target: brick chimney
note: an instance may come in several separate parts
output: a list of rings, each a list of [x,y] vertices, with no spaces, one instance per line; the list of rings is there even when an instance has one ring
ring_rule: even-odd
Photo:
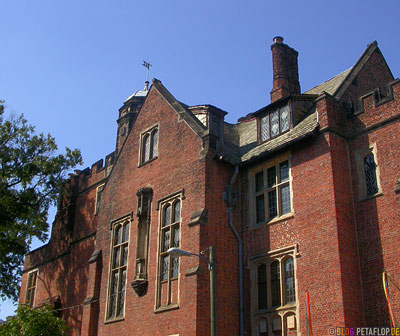
[[[290,94],[300,94],[300,87],[298,73],[298,52],[287,45],[283,43],[283,38],[277,35],[273,40],[274,43],[271,46],[273,62],[273,88],[270,94],[272,103]]]

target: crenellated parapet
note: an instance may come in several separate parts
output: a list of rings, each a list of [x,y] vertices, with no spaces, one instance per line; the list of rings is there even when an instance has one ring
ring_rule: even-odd
[[[388,84],[385,94],[382,94],[382,90],[378,88],[358,98],[358,106],[361,107],[357,110],[353,110],[348,107],[347,110],[347,117],[350,123],[348,135],[352,137],[378,127],[383,126],[400,118],[400,80],[396,78],[396,80]]]

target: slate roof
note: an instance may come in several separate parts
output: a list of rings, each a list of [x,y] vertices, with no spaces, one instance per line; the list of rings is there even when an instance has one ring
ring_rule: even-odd
[[[325,82],[303,93],[308,94],[316,94],[320,95],[324,92],[328,93],[334,97],[337,91],[351,71],[352,67],[336,76]]]
[[[307,116],[292,129],[285,133],[273,139],[258,145],[257,138],[257,124],[255,119],[239,124],[233,125],[225,123],[225,130],[224,134],[225,138],[224,145],[218,149],[217,154],[222,157],[227,161],[237,165],[250,163],[283,148],[288,145],[294,143],[314,134],[318,126],[317,113],[313,112]]]

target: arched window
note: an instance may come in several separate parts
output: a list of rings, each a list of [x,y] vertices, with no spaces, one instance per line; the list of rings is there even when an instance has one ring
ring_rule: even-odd
[[[150,135],[148,134],[146,134],[143,139],[143,162],[145,162],[149,160],[150,158]]]
[[[152,132],[151,139],[151,143],[152,149],[151,158],[153,158],[157,157],[158,153],[158,130],[156,129]]]
[[[158,141],[159,135],[158,126],[156,126],[142,133],[141,138],[141,143],[140,164],[143,164],[157,157],[158,155]]]
[[[267,277],[266,266],[265,264],[261,264],[258,268],[258,309],[266,309],[267,307]]]
[[[161,218],[160,233],[159,272],[159,278],[157,290],[157,307],[173,305],[177,303],[177,283],[179,272],[179,257],[170,256],[167,252],[169,248],[175,247],[180,248],[180,238],[181,202],[180,198],[174,198],[164,202],[161,206],[162,210]]]
[[[171,221],[171,207],[168,203],[164,208],[163,222],[163,226],[167,226],[170,225]]]
[[[175,202],[174,207],[174,218],[173,222],[176,223],[174,222],[179,222],[180,220],[180,202],[179,200]]]
[[[108,298],[107,319],[110,320],[122,318],[124,314],[125,295],[126,283],[126,277],[128,256],[129,234],[130,221],[125,219],[116,223],[113,227],[112,251],[109,283]]]

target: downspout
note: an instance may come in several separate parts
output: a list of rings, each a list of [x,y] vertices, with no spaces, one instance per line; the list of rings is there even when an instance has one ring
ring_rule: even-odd
[[[242,336],[244,335],[244,311],[243,307],[244,303],[243,296],[243,245],[242,240],[236,229],[233,224],[233,209],[237,200],[237,193],[233,191],[233,185],[239,172],[239,168],[236,164],[234,173],[229,183],[226,187],[223,198],[226,202],[227,206],[228,218],[228,224],[238,242],[239,274],[239,335]]]

